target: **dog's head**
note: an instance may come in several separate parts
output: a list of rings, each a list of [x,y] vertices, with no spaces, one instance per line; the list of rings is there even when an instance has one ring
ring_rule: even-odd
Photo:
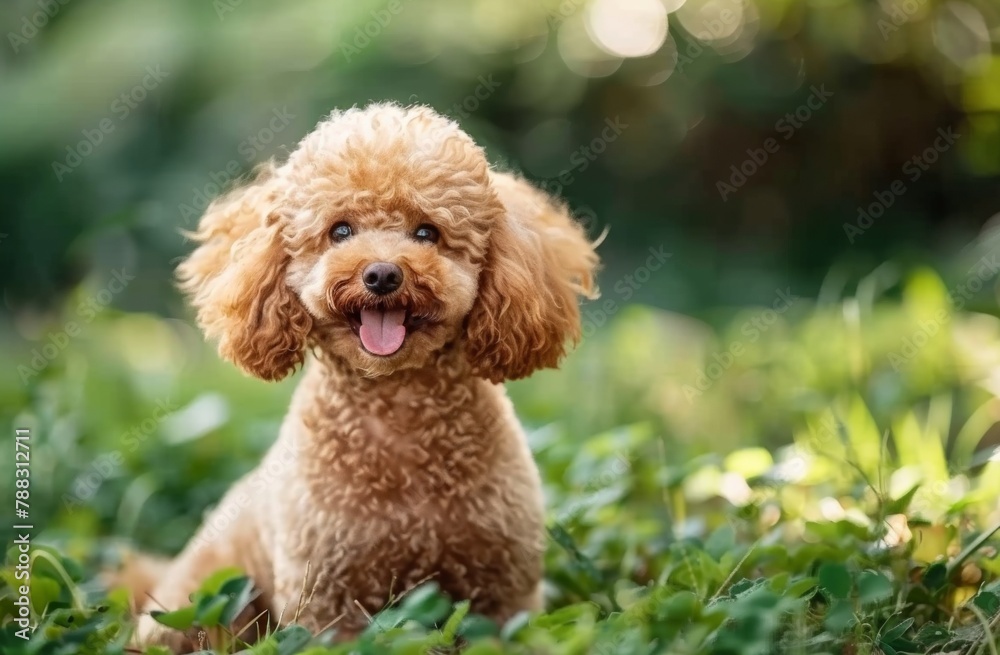
[[[210,205],[194,238],[202,244],[178,269],[182,287],[190,294],[207,335],[220,340],[220,353],[248,372],[268,380],[281,379],[302,362],[307,348],[316,348],[370,377],[428,365],[444,347],[462,348],[476,374],[494,381],[523,377],[538,368],[556,365],[567,341],[579,339],[578,294],[590,295],[597,258],[581,229],[546,196],[509,177],[492,174],[482,150],[455,123],[426,108],[376,105],[334,114],[306,137],[281,167],[267,166],[252,184],[236,190]]]

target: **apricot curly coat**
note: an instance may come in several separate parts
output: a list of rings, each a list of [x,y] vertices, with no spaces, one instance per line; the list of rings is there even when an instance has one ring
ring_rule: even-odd
[[[593,276],[598,260],[583,231],[560,204],[522,179],[490,169],[483,152],[455,123],[426,108],[379,104],[332,114],[299,144],[283,165],[267,164],[254,181],[211,204],[193,237],[200,245],[179,268],[180,285],[190,296],[206,336],[218,340],[220,354],[250,374],[269,381],[284,378],[313,353],[276,441],[260,465],[231,489],[185,549],[152,580],[145,610],[181,607],[207,574],[224,566],[239,566],[252,577],[261,594],[243,618],[268,611],[271,624],[297,622],[317,632],[333,624],[341,635],[355,635],[388,600],[424,580],[435,580],[453,599],[471,599],[473,610],[502,622],[520,610],[540,610],[544,525],[539,475],[502,383],[557,364],[567,344],[580,338],[578,295],[594,297]],[[376,317],[406,316],[404,339],[393,354],[379,356],[366,347],[364,321]],[[189,650],[195,646],[188,635],[168,630],[145,615],[140,618],[138,641]],[[371,293],[361,273],[373,261],[398,265],[403,284],[387,295]]]

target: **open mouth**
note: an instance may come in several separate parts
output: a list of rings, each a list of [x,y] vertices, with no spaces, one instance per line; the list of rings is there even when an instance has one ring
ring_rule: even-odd
[[[408,308],[395,308],[391,309],[363,309],[347,316],[352,329],[359,337],[363,348],[371,354],[379,356],[390,356],[399,351],[404,344],[407,336],[430,322],[430,317],[415,315]]]

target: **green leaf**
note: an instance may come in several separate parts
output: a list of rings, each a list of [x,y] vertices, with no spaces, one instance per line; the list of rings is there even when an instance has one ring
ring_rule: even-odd
[[[312,634],[305,628],[301,626],[292,624],[274,633],[273,638],[278,646],[278,655],[292,655],[298,652],[312,640]]]
[[[731,525],[725,524],[716,529],[709,537],[704,544],[704,549],[715,561],[719,561],[726,552],[732,550],[735,546],[735,532]]]
[[[853,461],[869,482],[878,479],[879,468],[882,464],[881,454],[882,448],[882,432],[879,428],[865,400],[859,395],[855,395],[850,404],[846,422],[848,442],[853,451]]]
[[[668,577],[667,582],[693,590],[697,590],[700,595],[706,596],[716,589],[726,578],[730,571],[725,570],[703,550],[690,544],[681,543],[671,545],[671,555],[674,560],[673,568]]]
[[[143,651],[143,655],[174,655],[172,651],[166,647],[160,646],[149,646]]]
[[[790,573],[783,571],[771,577],[767,582],[768,587],[773,591],[780,594],[783,594],[787,588],[791,577]]]
[[[949,562],[947,569],[947,577],[949,577],[957,571],[968,558],[980,548],[996,533],[1000,530],[1000,521],[996,524],[985,530],[975,539],[962,550],[954,559]]]
[[[215,627],[220,625],[220,620],[230,599],[226,596],[211,596],[200,599],[196,606],[196,623],[204,627]]]
[[[862,604],[868,604],[880,602],[889,598],[893,595],[893,587],[892,583],[886,576],[874,571],[869,570],[861,573],[857,581],[859,593],[859,599]]]
[[[881,635],[881,640],[887,643],[891,643],[898,639],[915,623],[915,619],[911,617],[904,620],[892,628]]]
[[[932,591],[937,591],[944,587],[948,579],[948,573],[946,565],[942,562],[936,562],[926,568],[923,575],[923,585],[928,589]]]
[[[818,573],[819,586],[828,592],[831,597],[835,599],[845,599],[850,596],[851,588],[851,579],[847,567],[841,564],[828,562],[820,566]]]
[[[572,556],[574,564],[593,583],[597,583],[601,580],[601,576],[596,566],[590,558],[585,555],[580,551],[572,537],[566,529],[558,523],[553,523],[548,529],[549,534],[555,542],[563,548]]]
[[[448,645],[454,644],[455,636],[462,621],[468,613],[470,608],[470,602],[467,600],[457,603],[454,607],[454,611],[447,621],[442,629],[442,634]]]
[[[887,515],[906,513],[915,495],[922,485],[918,483],[911,488],[897,499],[893,499],[886,502],[884,509],[884,514]]]
[[[409,621],[413,621],[428,629],[433,627],[447,617],[452,607],[451,603],[446,597],[442,595],[437,584],[433,583],[427,583],[409,592],[396,604],[384,609],[374,616],[372,621],[362,634],[369,636],[374,636],[387,632],[404,625]]]
[[[196,607],[192,605],[170,612],[166,612],[155,610],[150,612],[152,618],[163,625],[179,630],[188,630],[193,626],[196,618]]]
[[[735,451],[726,456],[724,460],[725,468],[740,475],[745,479],[755,478],[763,475],[772,468],[774,464],[772,454],[767,449],[760,447],[752,447]]]
[[[854,615],[851,603],[845,600],[835,600],[831,606],[824,620],[824,625],[826,629],[835,634],[840,634],[849,628],[854,621]]]
[[[434,583],[429,583],[420,586],[405,596],[400,605],[400,609],[407,618],[416,621],[425,626],[430,627],[442,620],[447,616],[452,606],[449,600],[443,596],[438,585]]]
[[[928,647],[948,641],[953,637],[952,632],[943,626],[936,624],[929,623],[924,625],[917,633],[915,640],[918,644],[924,647]]]
[[[793,581],[784,592],[786,596],[794,597],[811,596],[818,585],[818,578],[810,577],[805,577],[798,580]]]
[[[754,580],[743,578],[732,585],[729,590],[729,596],[735,598],[743,595],[752,590],[764,582],[764,580],[759,578]]]
[[[506,622],[502,627],[500,633],[501,639],[505,641],[512,641],[522,630],[528,626],[531,616],[529,612],[523,611],[517,613]]]
[[[217,595],[225,584],[231,580],[244,577],[244,573],[239,567],[227,567],[216,571],[206,578],[199,587],[198,593],[205,595]]]
[[[227,626],[232,624],[238,616],[249,604],[253,596],[254,590],[253,581],[247,577],[232,578],[225,582],[220,589],[219,595],[228,597],[228,601],[220,618],[220,623]]]
[[[51,613],[50,617],[54,625],[65,627],[76,628],[80,627],[86,621],[86,614],[82,610],[68,609],[60,609]]]
[[[463,655],[503,655],[503,651],[501,647],[498,643],[489,641],[481,641],[471,645],[462,651]]]
[[[691,619],[696,616],[702,607],[700,599],[693,592],[687,591],[678,591],[670,595],[663,603],[658,615],[668,620],[673,621],[679,621]],[[645,617],[647,621],[652,617]]]
[[[462,621],[459,627],[458,634],[468,641],[472,641],[486,637],[492,637],[499,636],[500,632],[499,628],[496,623],[483,615],[473,613],[466,616]]]
[[[971,601],[976,607],[983,611],[987,617],[991,617],[1000,612],[1000,595],[985,590],[979,592]]]
[[[37,614],[43,614],[50,603],[54,602],[59,598],[61,590],[59,583],[49,577],[33,576],[30,581],[30,598],[32,607]]]

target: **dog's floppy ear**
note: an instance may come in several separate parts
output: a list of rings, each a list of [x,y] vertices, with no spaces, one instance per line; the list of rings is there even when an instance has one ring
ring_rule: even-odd
[[[312,325],[311,317],[285,280],[289,257],[282,234],[282,218],[279,211],[275,186],[271,182],[274,169],[267,167],[250,186],[239,188],[216,200],[208,207],[196,232],[190,236],[201,245],[177,268],[180,287],[188,293],[197,312],[197,319],[207,338],[218,338],[220,355],[254,376],[267,380],[280,380],[294,370],[304,359],[307,337]]]
[[[492,229],[485,263],[480,275],[478,296],[468,318],[466,351],[476,374],[494,382],[525,377],[538,369],[556,366],[563,355],[567,341],[578,342],[581,332],[578,296],[597,297],[593,276],[599,260],[582,227],[575,222],[564,208],[555,206],[545,195],[518,180],[519,192],[530,196],[534,202],[517,207],[525,210],[523,216],[516,215],[509,206]]]

